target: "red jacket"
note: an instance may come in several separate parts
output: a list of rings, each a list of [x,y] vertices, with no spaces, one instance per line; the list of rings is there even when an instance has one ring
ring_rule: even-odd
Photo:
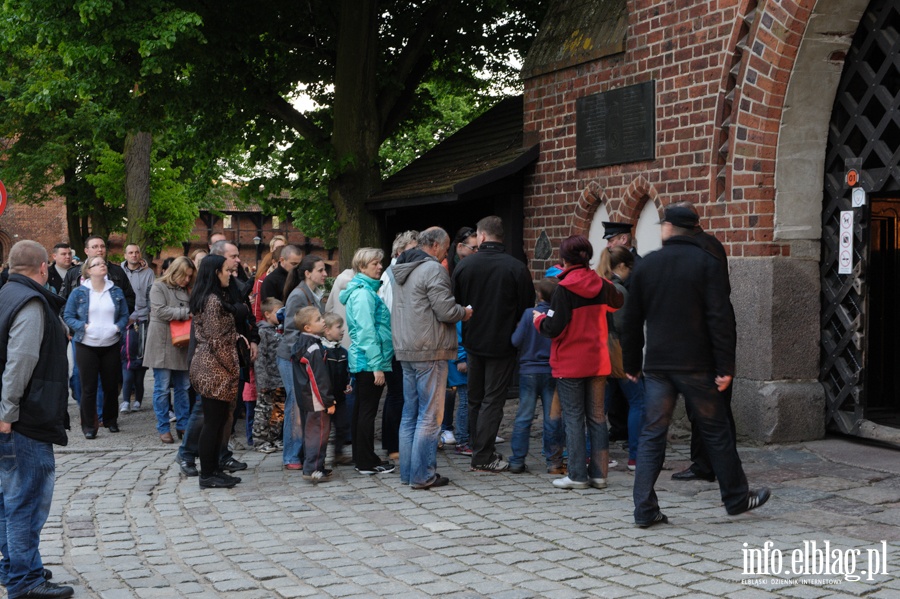
[[[611,282],[601,278],[593,270],[577,265],[568,268],[559,275],[560,285],[552,296],[550,310],[535,321],[536,328],[542,335],[552,338],[550,361],[553,377],[558,378],[581,378],[610,375],[611,365],[607,344],[607,313],[615,311],[623,305],[624,298]]]

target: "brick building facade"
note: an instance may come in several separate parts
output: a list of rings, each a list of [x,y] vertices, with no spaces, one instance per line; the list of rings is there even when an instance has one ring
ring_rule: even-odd
[[[525,181],[524,236],[526,251],[531,256],[543,232],[557,248],[560,240],[577,232],[596,236],[598,220],[657,221],[665,204],[687,199],[696,203],[704,229],[718,236],[728,251],[738,323],[738,366],[734,404],[740,430],[761,441],[787,441],[821,437],[826,423],[856,435],[865,426],[865,354],[867,322],[849,322],[839,334],[861,348],[861,364],[844,368],[852,381],[831,395],[823,362],[828,362],[824,316],[832,300],[823,291],[822,273],[830,269],[823,243],[838,235],[828,227],[826,150],[836,96],[847,86],[852,41],[862,43],[879,28],[896,33],[884,36],[888,47],[896,36],[898,2],[889,0],[831,0],[564,0],[554,3],[524,68],[524,143],[540,143],[540,157]],[[655,82],[655,158],[585,170],[576,168],[577,99],[651,81]],[[862,212],[856,228],[858,267],[854,275],[837,280],[836,286],[864,286],[869,226]],[[896,42],[893,49],[883,48],[888,72],[881,83],[896,108]],[[897,183],[870,184],[866,191],[890,195]],[[542,272],[556,257],[529,260],[533,272]],[[658,245],[658,231],[640,224],[655,237],[645,249]],[[883,162],[898,154],[895,137]],[[842,413],[851,413],[851,420],[841,423]],[[878,71],[879,64],[861,72]],[[879,135],[868,132],[869,143]]]

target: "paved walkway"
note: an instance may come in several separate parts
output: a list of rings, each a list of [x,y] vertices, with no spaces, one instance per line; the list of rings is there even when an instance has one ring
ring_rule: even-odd
[[[424,597],[470,598],[683,597],[900,597],[900,452],[836,439],[782,447],[740,448],[751,485],[771,485],[774,496],[764,508],[735,518],[724,514],[715,483],[674,483],[665,470],[658,486],[662,506],[672,523],[644,530],[632,527],[631,475],[622,465],[611,471],[608,490],[563,491],[551,486],[552,475],[543,474],[534,442],[529,463],[537,472],[516,475],[468,472],[468,459],[450,452],[438,452],[439,471],[453,482],[446,488],[419,492],[400,485],[397,473],[369,478],[342,466],[331,483],[316,486],[281,468],[280,454],[238,453],[251,467],[238,475],[245,481],[232,490],[200,490],[196,478],[184,478],[173,460],[176,447],[158,442],[150,410],[121,417],[122,434],[111,435],[103,428],[97,441],[85,441],[75,420],[69,447],[57,451],[57,484],[51,516],[42,536],[42,553],[56,580],[76,586],[76,597],[158,598]],[[784,569],[792,568],[791,553],[813,540],[820,549],[826,540],[850,570],[852,550],[861,550],[851,572],[862,577],[854,583],[839,575],[776,576],[744,573],[744,549],[761,550],[771,540],[770,557],[782,551]],[[670,447],[668,469],[686,466],[686,446]],[[886,576],[860,573],[881,560],[882,540],[886,540]],[[624,464],[626,454],[617,446],[611,453]],[[509,416],[500,432],[508,436]]]

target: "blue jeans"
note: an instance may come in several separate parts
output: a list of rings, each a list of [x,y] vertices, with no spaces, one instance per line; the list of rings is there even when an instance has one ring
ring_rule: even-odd
[[[511,440],[511,448],[512,454],[509,460],[510,465],[520,466],[525,463],[528,451],[532,424],[534,419],[538,396],[540,396],[543,410],[543,455],[546,461],[547,468],[562,466],[562,455],[565,442],[561,414],[551,415],[552,401],[556,383],[550,373],[538,374],[528,374],[520,373],[519,384],[520,397]]]
[[[458,445],[468,445],[469,441],[468,393],[468,385],[457,385],[457,392],[455,426],[454,435]]]
[[[641,378],[637,384],[626,378],[622,379],[609,377],[607,381],[605,400],[609,400],[615,388],[620,389],[627,400],[629,407],[627,424],[628,428],[628,442],[629,460],[636,460],[638,451],[644,410],[644,382]]]
[[[277,363],[284,385],[286,395],[284,415],[283,440],[283,464],[299,465],[303,463],[302,457],[303,445],[303,431],[304,425],[302,412],[297,403],[293,381],[293,368],[290,360],[278,357]]]
[[[400,477],[401,483],[414,485],[427,483],[435,476],[437,446],[441,430],[445,397],[448,364],[446,360],[402,362],[403,372],[404,403],[399,436],[400,446]]]
[[[692,426],[697,427],[708,450],[714,473],[719,481],[721,496],[728,513],[734,513],[745,507],[749,491],[747,481],[739,459],[722,395],[716,387],[713,373],[695,372],[680,373],[670,372],[645,373],[645,386],[644,403],[645,411],[644,426],[640,437],[633,492],[635,522],[639,524],[651,522],[659,511],[658,499],[654,487],[664,461],[668,430],[678,393],[683,394],[694,415]]]
[[[2,555],[0,562],[0,582],[5,583],[10,598],[25,594],[43,582],[43,565],[39,552],[40,533],[48,517],[54,488],[55,460],[51,443],[37,441],[13,431],[6,434],[0,434],[0,551]]]
[[[133,390],[136,400],[140,405],[143,401],[144,391],[144,377],[148,369],[144,368],[130,369],[123,367],[122,374],[122,394],[121,401],[128,401],[130,405],[130,397]]]
[[[587,377],[583,378],[557,378],[557,386],[565,427],[568,455],[568,476],[572,481],[587,482],[589,478],[606,478],[608,466],[608,433],[604,408],[604,390],[606,377]],[[590,463],[588,466],[585,434],[585,425],[590,439]]]
[[[169,400],[169,389],[171,384],[174,392],[173,406],[176,417],[176,429],[182,431],[187,430],[190,413],[188,391],[190,384],[189,371],[154,368],[153,372],[154,376],[153,405],[157,421],[157,433],[162,434],[170,432],[170,424],[168,412]]]

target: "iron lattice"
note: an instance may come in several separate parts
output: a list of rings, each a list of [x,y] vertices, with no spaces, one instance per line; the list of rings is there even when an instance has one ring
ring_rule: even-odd
[[[874,0],[861,21],[847,56],[832,113],[827,147],[823,212],[821,277],[822,285],[822,355],[820,376],[825,388],[827,409],[826,422],[847,433],[854,433],[865,416],[866,399],[867,303],[866,269],[868,265],[870,232],[867,207],[855,209],[853,235],[853,274],[838,275],[838,237],[840,212],[851,209],[851,195],[845,180],[848,162],[859,166],[862,186],[868,194],[885,194],[900,190],[900,43],[900,0]]]

